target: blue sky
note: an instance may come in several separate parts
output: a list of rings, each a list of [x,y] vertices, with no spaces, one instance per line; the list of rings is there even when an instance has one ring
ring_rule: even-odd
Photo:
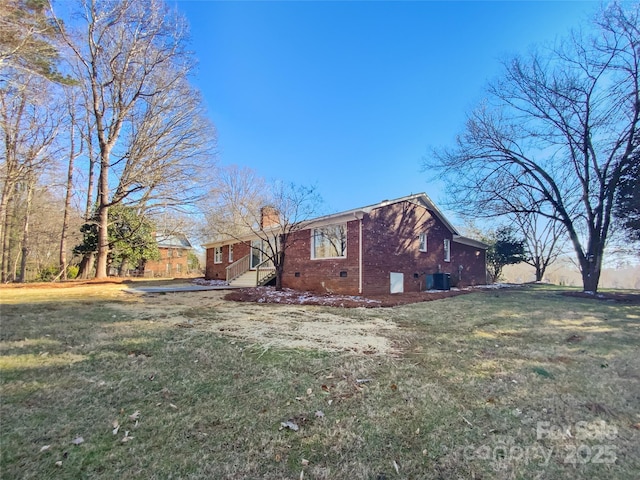
[[[194,83],[201,90],[218,133],[220,163],[251,167],[264,177],[317,186],[329,213],[424,191],[437,203],[443,196],[441,185],[422,170],[421,162],[433,148],[451,145],[464,126],[465,114],[482,100],[485,83],[500,72],[500,60],[514,53],[525,53],[531,45],[552,42],[567,34],[570,28],[583,24],[598,6],[597,2],[561,2],[475,1],[459,2],[297,1],[271,2],[179,0],[174,3],[185,14],[191,26],[192,48],[200,63]]]

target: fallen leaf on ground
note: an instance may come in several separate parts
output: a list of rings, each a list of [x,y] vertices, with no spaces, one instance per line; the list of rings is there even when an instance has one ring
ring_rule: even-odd
[[[324,417],[325,416],[323,412],[320,410],[319,410],[315,412],[315,417],[320,418]]]
[[[83,437],[79,437],[81,436],[75,438],[70,442],[75,445],[79,445],[83,443],[84,441]]]
[[[129,415],[129,419],[132,421],[133,421],[137,420],[140,416],[140,411],[138,410],[136,410],[133,414]]]
[[[62,466],[62,461],[57,461],[56,463],[55,461],[55,466],[60,467]]]
[[[42,452],[50,449],[50,445],[43,445],[45,446],[41,447],[40,452]]]
[[[302,459],[301,462],[302,465],[304,466],[308,466],[310,462],[306,459]]]
[[[169,406],[174,409],[178,409],[179,408],[175,405],[171,403],[170,402]]]

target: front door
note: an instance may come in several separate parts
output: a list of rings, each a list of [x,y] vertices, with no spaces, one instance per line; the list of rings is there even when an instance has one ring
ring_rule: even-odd
[[[251,255],[250,268],[255,269],[257,265],[261,263],[263,258],[262,247],[262,240],[253,240],[251,243]]]

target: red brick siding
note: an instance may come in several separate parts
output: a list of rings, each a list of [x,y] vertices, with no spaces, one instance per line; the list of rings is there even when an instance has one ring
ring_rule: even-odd
[[[404,292],[413,292],[425,289],[426,275],[441,272],[451,274],[452,283],[462,285],[485,284],[485,250],[454,242],[452,234],[442,222],[425,207],[408,202],[400,202],[376,209],[362,219],[363,237],[362,261],[363,295],[386,294],[390,293],[390,272],[402,273],[404,277]],[[337,259],[311,259],[311,230],[305,230],[291,234],[286,251],[282,287],[300,290],[358,295],[359,291],[359,235],[360,221],[355,219],[347,222],[347,257]],[[223,264],[214,264],[214,248],[207,249],[206,278],[225,278],[228,264],[228,245],[223,250]],[[249,245],[235,244],[234,249],[234,261],[250,252]],[[451,240],[451,262],[444,262],[444,238]],[[427,233],[427,252],[419,252],[419,235],[422,231]],[[345,272],[346,276],[340,277],[341,272]]]
[[[463,244],[452,242],[451,247],[451,282],[455,285],[459,286],[480,285],[486,284],[486,250],[481,249]]]
[[[386,294],[390,292],[390,272],[403,273],[405,292],[413,292],[425,289],[426,275],[440,271],[447,272],[449,265],[444,259],[444,238],[452,239],[452,235],[440,220],[424,207],[408,202],[401,202],[374,210],[369,217],[364,219],[363,262],[364,283],[363,290],[364,295]],[[427,252],[419,252],[419,235],[422,231],[427,233]]]
[[[159,248],[161,260],[157,261],[146,261],[144,265],[144,275],[157,277],[162,276],[170,276],[174,277],[179,276],[186,276],[188,273],[188,254],[189,250],[185,249],[171,248],[165,248],[161,247]],[[167,263],[169,267],[167,270]]]
[[[311,259],[311,230],[309,229],[297,232],[289,237],[289,245],[286,250],[283,276],[282,281],[283,287],[307,291],[326,292],[350,294],[358,294],[358,283],[359,221],[355,220],[347,222],[347,254],[345,258],[331,259]],[[346,277],[340,277],[341,272],[346,272]]]
[[[390,292],[390,272],[402,273],[404,277],[404,292],[425,290],[426,275],[441,272],[451,274],[452,282],[458,280],[458,266],[463,264],[462,285],[484,283],[484,250],[452,242],[452,234],[440,220],[424,207],[410,202],[402,202],[374,210],[363,218],[363,295],[386,294]],[[288,248],[283,278],[283,286],[294,289],[358,295],[359,285],[359,220],[348,221],[347,258],[341,259],[311,260],[311,230],[299,231],[293,238],[295,243]],[[451,240],[451,262],[444,262],[444,238]],[[422,231],[427,233],[427,252],[419,252],[419,235]],[[340,277],[340,272],[346,272],[348,277]]]
[[[218,264],[214,263],[214,248],[212,247],[206,249],[206,256],[205,279],[212,280],[210,279],[226,280],[226,267],[250,253],[250,248],[249,244],[242,243],[238,243],[233,245],[233,262],[229,262],[229,245],[224,245],[222,248],[222,263]]]

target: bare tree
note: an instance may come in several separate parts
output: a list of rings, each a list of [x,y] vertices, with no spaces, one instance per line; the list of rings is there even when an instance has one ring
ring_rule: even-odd
[[[213,130],[205,121],[197,96],[186,80],[193,67],[193,59],[185,48],[187,31],[184,19],[159,0],[125,0],[118,2],[103,0],[81,0],[81,30],[76,36],[64,35],[82,68],[81,87],[90,93],[92,121],[99,153],[97,202],[98,244],[96,278],[107,277],[108,235],[108,211],[111,206],[125,201],[142,203],[167,192],[171,186],[175,203],[186,201],[184,193],[193,193],[193,184],[201,180],[195,177],[208,162],[214,136]],[[186,159],[193,163],[184,165]],[[113,184],[117,186],[112,194]]]
[[[51,164],[54,154],[51,149],[56,137],[60,121],[55,106],[51,104],[46,82],[33,75],[24,75],[14,70],[13,81],[5,83],[0,90],[0,128],[4,145],[0,165],[2,169],[0,176],[2,187],[0,195],[0,256],[2,256],[0,278],[4,281],[16,280],[17,260],[21,255],[15,251],[21,250],[23,266],[29,251],[29,220],[32,206],[33,192],[39,179],[45,168]],[[17,233],[21,227],[22,235]],[[23,274],[19,278],[25,278]]]
[[[71,202],[74,189],[74,172],[76,159],[82,154],[83,148],[83,137],[80,131],[82,127],[77,100],[77,93],[76,89],[67,87],[65,91],[67,122],[66,121],[68,143],[66,152],[67,156],[67,172],[65,190],[65,195],[60,244],[59,262],[60,266],[60,274],[63,280],[67,280],[67,272],[68,262],[67,255],[70,218],[72,214],[72,206]]]
[[[143,207],[144,213],[162,210],[180,209],[185,206],[195,204],[205,193],[204,187],[213,180],[214,168],[213,157],[215,153],[214,139],[215,129],[206,118],[200,95],[183,78],[175,80],[171,90],[160,91],[146,100],[144,109],[133,114],[138,116],[132,122],[126,138],[127,152],[118,159],[114,169],[120,179],[111,203],[133,203]]]
[[[207,230],[219,238],[232,238],[253,248],[259,249],[266,261],[272,262],[276,275],[276,289],[281,290],[284,265],[287,250],[293,245],[292,237],[294,233],[306,228],[310,220],[317,216],[321,200],[315,188],[289,184],[278,181],[268,183],[250,169],[233,166],[222,171],[219,176],[219,180],[209,202],[203,207],[207,214]],[[251,242],[255,239],[259,240],[258,244]]]
[[[525,255],[522,261],[535,268],[535,277],[538,282],[543,280],[547,268],[557,260],[559,256],[563,254],[563,247],[565,239],[564,224],[552,220],[545,216],[537,214],[531,214],[516,213],[508,216],[513,222],[514,226],[525,241]]]
[[[639,85],[640,59],[640,3],[626,9],[616,3],[602,11],[597,19],[594,35],[590,38],[576,32],[558,47],[541,53],[534,52],[526,58],[517,57],[506,63],[504,76],[489,86],[489,99],[469,116],[465,130],[459,138],[457,147],[436,153],[434,162],[426,162],[430,168],[439,169],[442,176],[450,181],[449,206],[467,214],[498,216],[508,214],[539,214],[563,226],[573,246],[581,270],[584,291],[597,291],[605,248],[610,231],[612,210],[621,179],[633,164],[633,154],[639,147],[640,89]]]

